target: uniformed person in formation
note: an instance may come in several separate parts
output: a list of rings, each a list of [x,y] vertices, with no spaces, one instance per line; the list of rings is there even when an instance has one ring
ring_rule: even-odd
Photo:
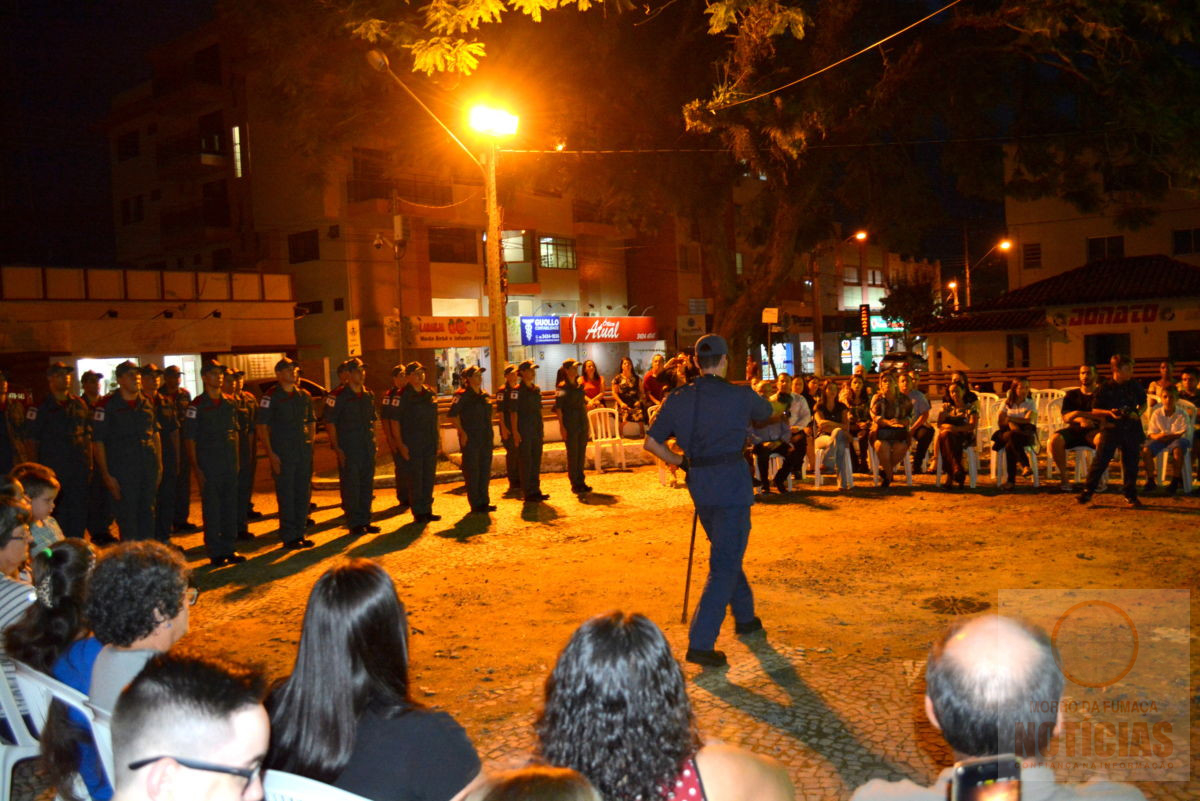
[[[198,526],[189,521],[191,490],[191,462],[181,450],[173,507],[172,528],[175,533],[191,533],[199,530]],[[159,390],[160,395],[174,406],[177,419],[182,427],[186,415],[186,411],[192,400],[189,391],[181,385],[181,369],[175,365],[170,365],[163,370],[163,383]]]
[[[588,434],[587,399],[578,377],[579,362],[573,358],[563,361],[556,385],[556,394],[554,408],[560,429],[560,434],[566,446],[566,456],[567,470],[572,492],[579,494],[590,493],[592,489],[586,482],[585,469]]]
[[[251,500],[256,468],[256,443],[255,420],[257,408],[257,397],[244,389],[244,378],[245,374],[243,370],[234,370],[227,373],[225,379],[225,391],[232,399],[237,411],[239,451],[237,493],[238,499],[237,538],[243,540],[254,539],[248,528],[252,505]]]
[[[497,407],[501,440],[505,450],[505,463],[508,486],[504,498],[523,498],[524,494],[521,489],[518,449],[513,436],[513,431],[510,427],[510,414],[513,410],[509,402],[509,394],[518,387],[520,380],[516,365],[507,364],[504,369],[505,386],[501,389],[497,401]]]
[[[17,463],[24,461],[22,433],[25,411],[22,404],[9,398],[7,375],[0,370],[0,474],[7,475]]]
[[[189,405],[185,414],[183,434],[188,454],[200,491],[205,546],[213,568],[245,562],[245,557],[234,552],[237,531],[238,432],[238,414],[234,399],[222,392],[226,367],[215,360],[210,360],[201,367],[201,378],[205,389]]]
[[[549,499],[549,495],[541,491],[540,476],[544,436],[544,426],[542,414],[541,391],[535,382],[538,365],[531,360],[525,360],[518,365],[519,383],[515,389],[508,390],[509,424],[518,452],[521,484],[526,502],[540,502]]]
[[[123,361],[115,370],[118,388],[101,400],[93,413],[94,456],[105,483],[113,499],[115,516],[122,542],[153,539],[158,485],[161,472],[161,446],[158,422],[154,405],[140,392],[140,369],[132,361]]]
[[[742,456],[748,427],[772,417],[771,403],[748,387],[729,384],[724,378],[728,363],[728,346],[722,337],[708,333],[696,343],[696,357],[701,374],[694,383],[679,388],[667,396],[645,439],[644,448],[667,463],[686,466],[688,488],[711,547],[709,575],[690,625],[687,661],[708,666],[727,665],[725,654],[714,647],[728,606],[734,618],[736,634],[743,635],[763,630],[760,619],[756,617],[752,592],[742,567],[751,526],[750,508],[754,500],[752,481]],[[684,451],[684,457],[665,445],[672,435]]]
[[[179,463],[182,457],[180,437],[181,418],[177,413],[175,406],[158,392],[164,373],[157,365],[151,363],[141,367],[141,392],[154,407],[158,423],[162,450],[162,475],[158,486],[154,529],[155,539],[169,545],[174,519]]]
[[[376,447],[374,425],[376,417],[373,393],[364,386],[365,366],[356,358],[352,358],[338,367],[339,377],[345,375],[346,381],[327,396],[325,417],[331,446],[337,458],[342,505],[347,527],[353,535],[380,532],[380,527],[370,524],[371,506],[373,491]]]
[[[393,459],[397,505],[397,512],[402,513],[410,508],[410,495],[407,463],[401,454],[398,416],[401,397],[408,386],[404,365],[397,364],[391,369],[392,385],[383,395],[380,416],[384,429],[385,439]]]
[[[485,513],[496,511],[496,506],[490,504],[489,491],[494,443],[491,399],[482,386],[483,367],[467,366],[462,373],[463,387],[457,390],[447,414],[458,432],[462,458],[462,466],[471,513]]]
[[[63,362],[56,362],[47,369],[49,393],[40,405],[27,410],[25,433],[30,460],[40,463],[54,470],[61,485],[54,509],[54,516],[66,537],[83,538],[86,531],[89,488],[92,458],[90,410],[86,402],[71,391],[73,370]]]
[[[294,361],[286,357],[275,364],[277,384],[262,396],[258,406],[257,427],[259,439],[263,442],[274,480],[279,513],[279,531],[283,550],[292,550],[313,547],[314,542],[305,537],[310,498],[313,466],[313,447],[316,421],[310,393],[298,386],[298,367]]]
[[[86,529],[94,545],[106,545],[117,541],[110,532],[113,521],[111,497],[104,483],[103,476],[91,453],[88,460],[92,466],[89,476]],[[82,375],[80,381],[82,389],[81,398],[88,407],[89,423],[89,437],[92,436],[92,419],[97,406],[103,397],[100,392],[100,383],[103,377],[100,373],[88,370]]]
[[[433,522],[442,519],[432,512],[433,495],[439,440],[436,391],[425,384],[426,372],[419,362],[410,362],[404,367],[408,385],[401,396],[398,414],[400,452],[407,465],[411,508],[415,522]]]

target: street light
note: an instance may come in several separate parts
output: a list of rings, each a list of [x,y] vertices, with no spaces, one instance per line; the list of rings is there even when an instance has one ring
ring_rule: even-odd
[[[951,293],[953,302],[953,309],[955,313],[958,313],[960,308],[959,301],[958,285],[956,281],[950,281],[947,286]]]
[[[481,104],[470,108],[468,122],[472,129],[488,138],[488,148],[483,152],[482,164],[485,181],[485,205],[487,216],[485,271],[490,323],[492,328],[492,376],[494,388],[498,391],[503,384],[503,370],[508,354],[507,331],[507,294],[502,277],[501,248],[501,222],[502,212],[498,202],[496,168],[498,153],[496,142],[498,138],[515,134],[518,126],[518,117],[502,109]]]
[[[987,257],[996,250],[1006,252],[1010,250],[1013,244],[1011,240],[1005,238],[1000,240],[989,249],[974,265],[976,267],[980,266]],[[965,299],[967,308],[971,308],[971,274],[972,266],[968,258],[965,262]]]

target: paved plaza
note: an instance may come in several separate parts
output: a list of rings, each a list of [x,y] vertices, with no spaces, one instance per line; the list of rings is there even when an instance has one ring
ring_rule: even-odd
[[[1110,492],[1085,508],[1056,490],[945,492],[933,488],[931,476],[918,476],[914,488],[860,489],[845,495],[804,482],[797,492],[756,504],[746,567],[767,633],[736,639],[729,621],[718,644],[731,656],[728,670],[685,667],[702,734],[773,756],[788,767],[802,799],[846,799],[854,788],[874,776],[928,783],[953,757],[923,715],[924,660],[930,644],[957,615],[998,607],[1003,590],[1192,588],[1198,581],[1200,498],[1148,498],[1145,510],[1129,510]],[[210,571],[196,535],[183,538],[202,593],[185,646],[260,664],[275,678],[290,670],[308,589],[323,570],[343,555],[378,559],[395,578],[413,628],[412,676],[417,700],[446,709],[466,727],[487,767],[512,767],[528,760],[534,748],[532,725],[545,679],[557,652],[582,619],[612,609],[642,612],[661,625],[679,656],[686,647],[686,627],[679,622],[692,511],[687,491],[661,486],[652,467],[590,477],[597,493],[582,503],[569,493],[565,476],[552,473],[543,485],[553,498],[539,508],[501,499],[491,521],[468,515],[460,485],[439,484],[434,508],[444,519],[423,528],[390,513],[391,489],[377,489],[375,507],[383,534],[353,539],[339,525],[336,492],[318,492],[316,548],[295,553],[278,552],[272,499],[261,482],[255,504],[269,516],[253,525],[247,564]],[[1200,798],[1200,782],[1138,783],[1151,799]],[[1184,662],[1168,669],[1196,711],[1196,672]],[[691,599],[694,604],[704,577],[708,545],[700,533]],[[1196,639],[1187,621],[1168,632],[1195,651]],[[1195,731],[1180,742],[1180,751],[1196,750]]]

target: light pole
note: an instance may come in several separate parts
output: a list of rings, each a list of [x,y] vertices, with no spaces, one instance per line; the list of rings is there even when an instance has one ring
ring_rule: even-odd
[[[974,266],[979,267],[987,257],[994,251],[998,249],[1003,252],[1010,250],[1012,246],[1012,241],[1006,238],[1000,240],[989,249]],[[971,274],[972,266],[968,258],[965,262],[965,297],[966,307],[969,309],[972,303],[971,292]]]
[[[485,207],[487,215],[485,262],[485,281],[492,332],[492,363],[491,368],[493,389],[498,391],[503,384],[503,370],[508,354],[507,331],[507,293],[503,273],[501,249],[501,228],[502,212],[498,202],[496,171],[498,152],[496,145],[497,137],[515,135],[519,119],[509,112],[483,105],[476,105],[469,112],[469,125],[475,131],[488,137],[489,141],[481,162],[485,181]]]
[[[953,304],[953,311],[957,314],[960,308],[959,299],[958,286],[957,281],[952,280],[947,285],[947,287],[951,293]]]

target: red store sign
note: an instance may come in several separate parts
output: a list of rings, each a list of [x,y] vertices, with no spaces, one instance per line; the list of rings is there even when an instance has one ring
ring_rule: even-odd
[[[650,316],[622,317],[586,317],[573,316],[560,318],[561,340],[562,344],[601,342],[615,343],[620,342],[653,341],[658,339],[655,318]]]
[[[1117,305],[1073,308],[1068,311],[1067,326],[1154,323],[1159,317],[1159,304],[1130,304],[1128,305]]]

